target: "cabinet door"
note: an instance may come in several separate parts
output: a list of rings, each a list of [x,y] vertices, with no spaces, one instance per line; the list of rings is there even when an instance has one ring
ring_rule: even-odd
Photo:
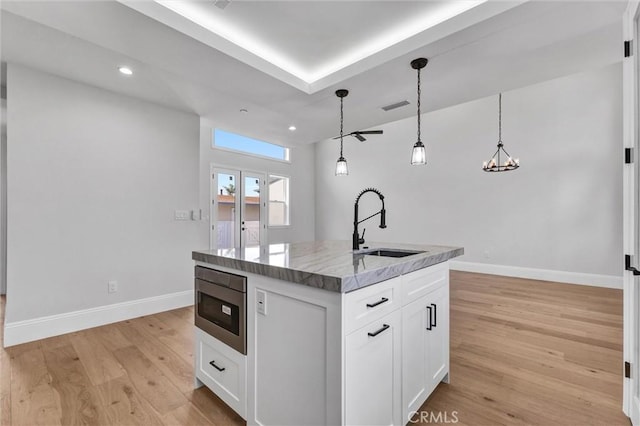
[[[403,335],[402,340],[402,395],[403,415],[406,420],[412,412],[417,411],[428,396],[430,383],[429,385],[428,378],[431,374],[429,362],[429,323],[429,296],[424,296],[402,308]]]
[[[408,420],[411,414],[417,411],[439,383],[449,371],[448,284],[444,282],[436,287],[426,295],[402,308],[403,335],[402,352],[403,359],[402,370],[403,379],[402,386],[402,402],[404,419]]]
[[[346,425],[396,425],[403,424],[401,409],[401,310],[396,311],[355,331],[346,337],[346,360],[345,371]]]
[[[444,379],[449,370],[449,289],[448,285],[443,285],[427,296],[432,317],[431,330],[427,330],[428,346],[428,374],[427,379],[429,384],[428,391],[429,394],[433,391],[440,381]]]

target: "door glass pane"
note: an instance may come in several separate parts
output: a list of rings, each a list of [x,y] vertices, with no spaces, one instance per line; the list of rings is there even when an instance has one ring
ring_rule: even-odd
[[[236,191],[237,181],[234,175],[222,173],[218,173],[216,177],[218,186],[216,195],[217,199],[215,203],[217,207],[217,223],[214,228],[217,229],[217,248],[232,248],[236,246],[236,237],[235,233],[236,225],[235,219],[236,215]]]
[[[261,215],[260,190],[260,178],[255,176],[245,175],[244,180],[243,221],[242,227],[243,237],[243,243],[245,247],[259,245],[260,243],[260,221]]]

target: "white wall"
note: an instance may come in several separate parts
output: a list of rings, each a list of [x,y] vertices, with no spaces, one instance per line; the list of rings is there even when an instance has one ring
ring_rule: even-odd
[[[174,209],[198,209],[199,121],[198,117],[15,65],[8,64],[8,277],[6,321],[8,328],[23,321],[157,296],[189,293],[193,290],[191,250],[207,246],[208,240],[206,222],[174,221]],[[119,292],[107,294],[108,280],[118,280]],[[108,315],[101,310],[95,316]]]
[[[315,237],[315,178],[314,145],[306,145],[290,147],[290,163],[235,153],[231,151],[212,148],[212,131],[217,124],[207,120],[202,120],[200,135],[200,204],[207,207],[210,202],[210,187],[211,183],[210,168],[211,164],[218,166],[241,170],[269,173],[290,177],[290,226],[269,228],[267,238],[269,244],[285,242],[314,241]],[[206,221],[208,222],[209,208],[202,212],[207,215]],[[274,143],[279,141],[268,141]]]
[[[622,163],[621,65],[617,64],[602,69],[578,74],[503,93],[503,141],[508,152],[521,160],[521,169],[507,173],[490,174],[481,171],[481,164],[493,154],[497,140],[497,95],[426,114],[422,118],[422,138],[427,147],[428,166],[409,166],[411,148],[416,139],[416,118],[411,118],[375,127],[384,129],[384,135],[360,143],[351,138],[346,141],[345,152],[350,172],[349,177],[334,177],[334,168],[339,149],[337,140],[324,141],[316,145],[316,239],[349,239],[352,231],[353,201],[359,191],[368,186],[378,187],[386,197],[388,229],[378,229],[376,219],[366,223],[368,241],[431,243],[465,246],[465,261],[525,268],[620,277],[622,262]],[[378,207],[376,197],[367,195],[367,207],[361,210],[361,218]],[[348,109],[344,121],[348,126]]]

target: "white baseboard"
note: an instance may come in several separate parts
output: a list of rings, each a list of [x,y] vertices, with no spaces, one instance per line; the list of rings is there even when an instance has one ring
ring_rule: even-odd
[[[549,281],[592,286],[619,289],[623,289],[623,280],[622,276],[616,276],[582,273],[520,267],[480,263],[452,260],[450,263],[450,269],[460,271],[507,276],[530,279]]]
[[[95,327],[142,316],[193,305],[194,301],[194,290],[179,292],[119,303],[82,310],[21,321],[5,323],[3,347],[6,347],[50,337]]]

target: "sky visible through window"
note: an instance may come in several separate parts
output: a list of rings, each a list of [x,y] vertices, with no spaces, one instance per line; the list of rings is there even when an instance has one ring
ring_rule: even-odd
[[[218,190],[217,194],[222,195],[229,195],[240,196],[240,190],[237,186],[234,176],[223,173],[218,174]],[[259,180],[254,177],[245,177],[245,192],[247,197],[259,197],[260,192],[259,187]]]
[[[288,160],[288,149],[284,147],[266,142],[247,137],[233,133],[224,131],[219,129],[214,129],[213,142],[214,146],[248,153],[281,160]]]

